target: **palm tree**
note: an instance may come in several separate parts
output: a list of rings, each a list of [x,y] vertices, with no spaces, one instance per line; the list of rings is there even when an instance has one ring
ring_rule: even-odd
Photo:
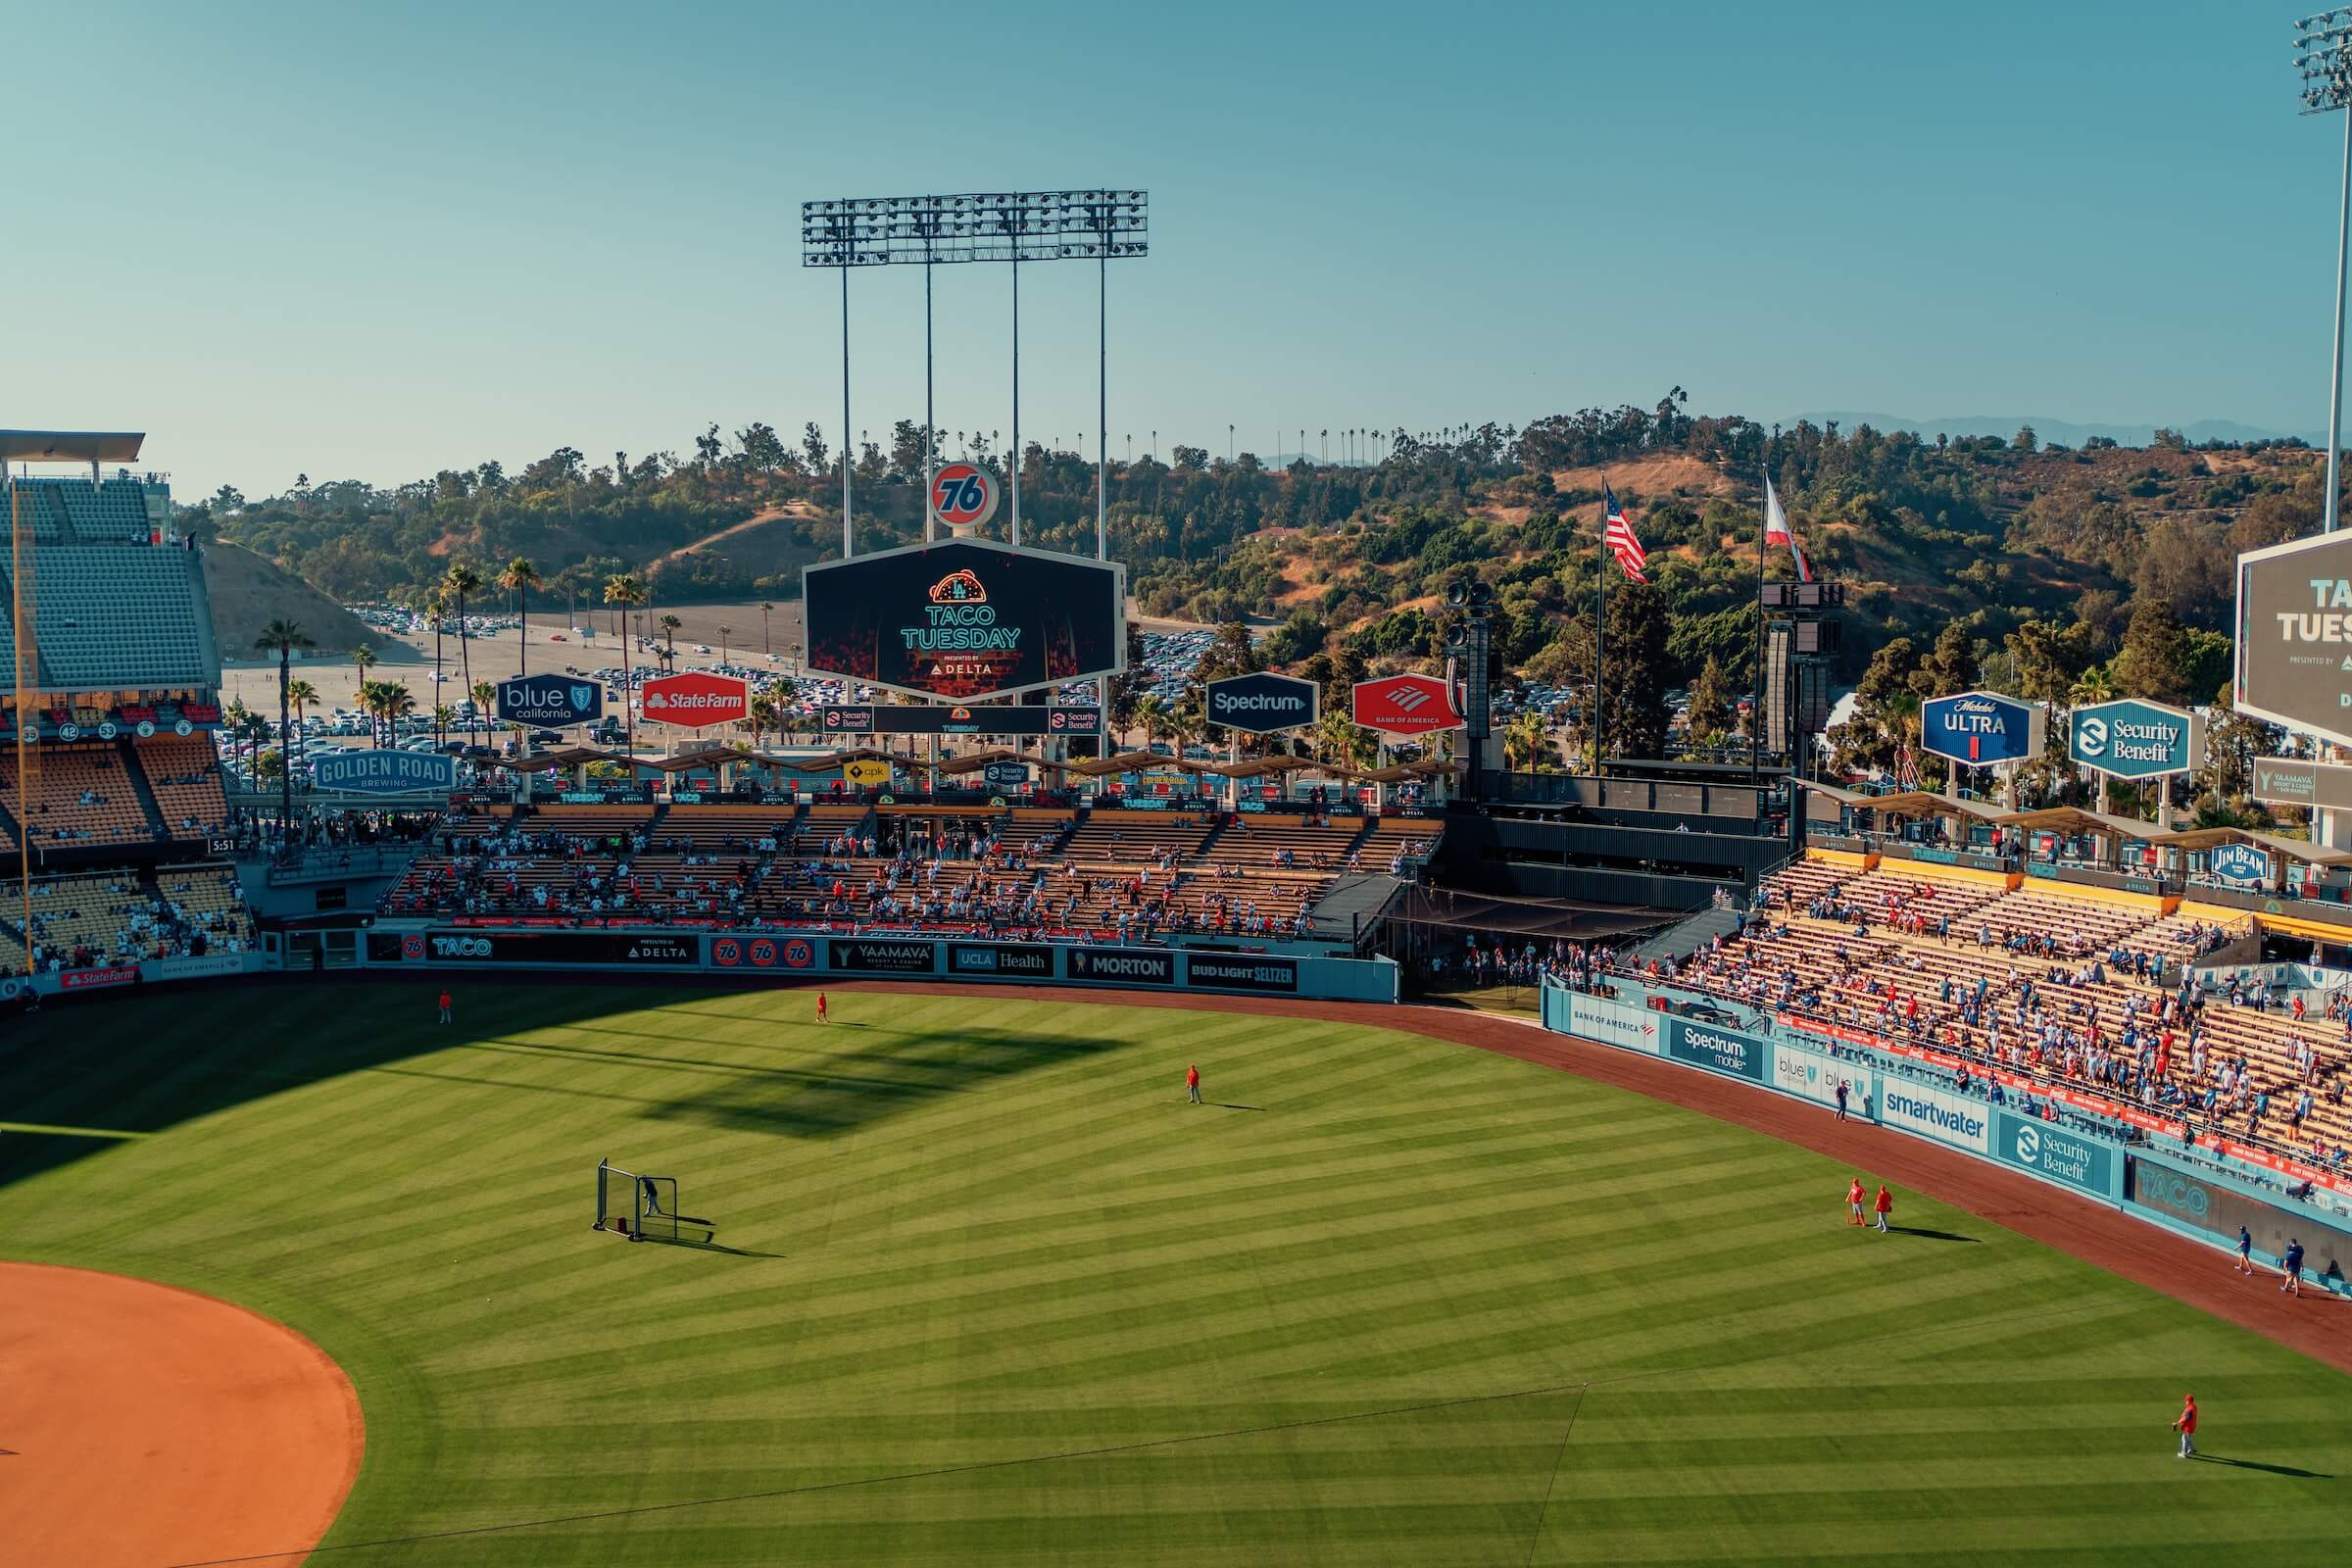
[[[733,627],[721,624],[717,629],[721,639],[720,657],[722,665],[727,662],[728,650],[728,641],[732,633]]]
[[[769,636],[769,617],[773,608],[772,602],[763,601],[759,605],[762,615],[762,648],[763,656],[772,657],[772,649]]]
[[[621,573],[607,577],[603,591],[604,599],[625,617],[627,608],[644,602],[647,596],[645,581],[636,573]],[[625,636],[622,640],[624,663],[623,698],[624,747],[634,758],[632,704],[633,692],[633,677],[630,670],[630,642]]]
[[[488,734],[494,738],[496,725],[492,716],[496,700],[496,688],[488,681],[474,683],[469,692],[477,714],[484,715],[483,723]],[[518,734],[521,726],[517,725]]]
[[[242,766],[239,760],[238,739],[245,733],[251,710],[240,697],[232,697],[222,711],[222,723],[231,740],[230,755],[232,764]]]
[[[434,633],[434,667],[433,680],[434,694],[437,702],[443,682],[443,636],[449,600],[445,584],[437,583],[424,596],[423,609],[429,619]],[[437,727],[435,738],[437,744],[445,741],[446,737]]]
[[[363,691],[367,683],[368,669],[378,662],[377,655],[371,645],[363,642],[353,649],[350,656],[357,672],[357,683],[355,693]]]
[[[1511,720],[1505,731],[1506,765],[1524,771],[1542,771],[1556,759],[1543,715],[1534,709],[1523,710]]]
[[[1166,731],[1169,715],[1166,704],[1155,692],[1143,697],[1136,706],[1135,718],[1143,730],[1147,743],[1160,739]]]
[[[375,704],[373,710],[382,718],[386,740],[396,734],[399,720],[412,714],[416,707],[415,698],[404,682],[397,681],[374,682]]]
[[[747,718],[752,730],[752,749],[758,752],[762,734],[767,728],[774,727],[779,715],[777,705],[771,696],[763,691],[751,698],[747,706]]]
[[[455,562],[446,571],[443,580],[454,599],[461,643],[462,670],[465,685],[470,691],[469,636],[466,617],[467,596],[483,586],[480,574],[463,562]],[[471,741],[475,727],[469,720],[468,734]]]
[[[307,707],[318,701],[318,693],[313,684],[305,679],[294,679],[288,688],[287,693],[298,728],[307,720]],[[296,761],[307,761],[307,730],[303,733],[301,753]]]
[[[664,613],[659,617],[658,625],[664,635],[664,654],[665,665],[674,665],[675,652],[675,632],[682,627],[682,622],[675,614]]]
[[[314,648],[314,641],[297,622],[281,618],[271,618],[256,641],[255,652],[264,654],[276,653],[278,661],[280,710],[278,728],[281,763],[286,760],[291,737],[289,724],[290,689],[290,661],[293,650]],[[291,807],[291,766],[281,765],[281,833],[289,844],[294,833]]]
[[[510,561],[497,579],[498,587],[515,595],[518,612],[518,639],[522,645],[518,673],[527,676],[527,593],[532,588],[542,586],[543,581],[534,564],[528,558],[516,557]]]

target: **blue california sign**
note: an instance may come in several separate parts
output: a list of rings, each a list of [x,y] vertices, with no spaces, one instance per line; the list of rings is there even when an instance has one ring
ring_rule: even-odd
[[[2237,886],[2260,888],[2269,884],[2272,873],[2272,861],[2269,853],[2247,844],[2231,843],[2218,846],[2209,853],[2209,870],[2218,880]]]
[[[2068,720],[2068,756],[2073,761],[2117,778],[2139,779],[2190,772],[2200,765],[2204,745],[2204,720],[2189,711],[2134,699],[2124,699],[2076,709]]]
[[[517,677],[498,683],[495,708],[500,720],[526,724],[563,725],[591,722],[602,716],[604,692],[601,682],[565,677]]]
[[[383,795],[402,794],[446,794],[457,786],[456,759],[439,754],[393,751],[346,751],[318,754],[313,760],[315,786],[318,791]]]
[[[2046,738],[2044,706],[1991,693],[1968,692],[1931,699],[1922,706],[1922,747],[1926,752],[1973,766],[2028,760],[2040,756]]]

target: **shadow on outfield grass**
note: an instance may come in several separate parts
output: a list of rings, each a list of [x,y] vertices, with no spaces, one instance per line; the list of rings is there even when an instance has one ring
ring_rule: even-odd
[[[1890,1225],[1888,1229],[1890,1233],[1947,1242],[1975,1244],[1982,1242],[1980,1238],[1933,1229],[1895,1225]]]
[[[2274,1474],[2292,1478],[2315,1479],[2334,1479],[2333,1474],[2315,1472],[2295,1467],[2230,1458],[2200,1452],[2189,1456],[2194,1460],[2210,1464]]]

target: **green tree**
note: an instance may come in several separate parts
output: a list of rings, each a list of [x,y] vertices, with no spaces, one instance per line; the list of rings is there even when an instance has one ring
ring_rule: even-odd
[[[603,596],[606,603],[614,607],[625,619],[630,608],[645,602],[647,595],[646,583],[638,574],[624,572],[609,576],[603,587]],[[625,747],[634,758],[633,723],[634,685],[631,670],[631,640],[624,635],[622,642],[624,675],[622,696]]]
[[[1663,596],[1656,586],[1626,583],[1610,595],[1601,710],[1604,755],[1634,758],[1662,757],[1669,721],[1665,694],[1675,681],[1669,647],[1669,620]]]
[[[1207,681],[1262,670],[1265,666],[1265,661],[1247,624],[1239,620],[1228,620],[1219,626],[1215,639],[1200,660],[1197,671],[1197,681],[1204,685]]]
[[[466,616],[467,598],[481,588],[483,580],[479,572],[462,561],[451,563],[444,575],[443,583],[453,601],[461,646],[462,680],[467,689],[471,689],[469,634]],[[468,741],[475,740],[475,724],[468,722]]]
[[[2114,668],[2115,683],[2121,695],[2169,704],[2186,703],[2195,694],[2190,683],[2195,673],[2195,652],[2169,600],[2160,597],[2141,599],[2134,605]]]
[[[1732,727],[1735,711],[1727,676],[1717,660],[1709,656],[1691,681],[1689,693],[1689,730],[1693,740],[1713,744]]]
[[[518,673],[527,675],[527,595],[529,590],[542,585],[542,579],[534,564],[526,557],[517,556],[509,562],[498,576],[498,586],[515,596],[518,615],[518,638],[520,646]]]
[[[1909,684],[1914,694],[1925,699],[1975,689],[1981,683],[1982,673],[1974,636],[1962,622],[1955,620],[1946,622],[1934,647],[1910,677]]]
[[[291,654],[298,649],[310,649],[316,644],[297,621],[274,617],[266,626],[255,644],[256,651],[265,655],[274,653],[278,662],[279,717],[278,730],[281,748],[290,743],[291,675],[290,670]],[[291,769],[280,765],[279,776],[281,795],[281,831],[290,846],[294,835],[294,821],[291,809]]]

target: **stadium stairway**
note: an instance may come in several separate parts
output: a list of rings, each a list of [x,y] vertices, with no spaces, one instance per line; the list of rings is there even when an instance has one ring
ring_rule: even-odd
[[[1708,908],[1693,914],[1633,950],[1632,961],[1644,962],[1653,960],[1678,962],[1691,953],[1707,946],[1719,935],[1728,941],[1740,926],[1740,912],[1729,909]]]
[[[1220,814],[1215,825],[1201,841],[1193,850],[1187,858],[1191,861],[1206,862],[1209,851],[1225,833],[1231,819]]]
[[[159,842],[170,842],[172,836],[159,800],[135,747],[126,745],[120,748],[121,764],[148,824],[151,835]]]

